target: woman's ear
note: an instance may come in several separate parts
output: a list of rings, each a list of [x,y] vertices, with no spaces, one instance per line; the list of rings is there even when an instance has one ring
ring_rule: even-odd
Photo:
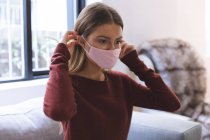
[[[78,44],[82,46],[83,47],[87,46],[86,45],[84,38],[82,36],[78,36]]]
[[[88,46],[87,42],[84,38],[83,36],[79,36],[78,40],[78,44],[83,47],[86,51],[89,51],[90,47]]]

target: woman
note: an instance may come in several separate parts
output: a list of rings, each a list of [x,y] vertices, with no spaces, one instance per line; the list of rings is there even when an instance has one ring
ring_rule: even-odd
[[[47,86],[44,102],[44,111],[46,115],[54,120],[62,122],[65,140],[127,140],[132,113],[133,106],[143,107],[168,111],[176,111],[180,106],[180,102],[173,92],[168,88],[159,75],[152,70],[147,68],[143,62],[139,59],[136,51],[133,46],[126,43],[122,38],[123,23],[121,18],[115,10],[107,5],[100,3],[94,3],[83,9],[76,22],[74,31],[68,31],[64,36],[62,42],[58,44],[51,59],[50,76]],[[145,82],[146,86],[141,85],[122,73],[111,70],[118,58],[134,72],[141,80]]]

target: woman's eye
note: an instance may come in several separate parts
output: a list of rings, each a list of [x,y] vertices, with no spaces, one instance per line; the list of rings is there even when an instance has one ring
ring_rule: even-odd
[[[119,45],[123,42],[120,40],[119,40],[115,42],[117,43],[115,44]]]
[[[100,39],[99,42],[99,43],[104,44],[108,43],[106,42],[108,41],[104,39]]]

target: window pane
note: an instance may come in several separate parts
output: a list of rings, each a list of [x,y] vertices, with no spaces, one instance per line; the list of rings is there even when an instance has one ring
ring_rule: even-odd
[[[86,5],[88,5],[95,2],[102,2],[102,0],[86,0]]]
[[[33,59],[32,57],[33,65],[33,71],[49,70],[50,58],[56,45],[60,40],[67,29],[67,0],[31,0],[32,8],[32,39]]]
[[[0,0],[0,34],[1,32],[0,41],[0,81],[10,80],[23,78],[24,74],[24,64],[23,41],[23,18],[22,9],[23,9],[22,5],[22,0]]]

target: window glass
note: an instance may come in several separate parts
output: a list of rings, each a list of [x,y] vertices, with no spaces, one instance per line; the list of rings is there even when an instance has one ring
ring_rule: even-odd
[[[32,20],[31,18],[32,28],[32,43],[33,59],[32,57],[33,65],[33,71],[49,70],[50,59],[56,45],[60,40],[67,29],[67,0],[31,0]]]
[[[0,39],[0,68],[0,81],[23,78],[24,74],[24,56],[23,33],[23,16],[22,11],[23,7],[22,0],[0,0],[0,34],[1,32]]]
[[[35,77],[47,75],[49,69],[50,59],[55,48],[57,44],[61,39],[66,31],[73,28],[77,12],[76,4],[81,1],[79,0],[30,0],[0,0],[0,30],[1,34],[0,39],[0,83],[11,81],[26,80],[30,80]],[[25,33],[32,33],[32,36],[29,34],[28,38],[24,38]],[[26,6],[31,3],[31,8]],[[32,59],[30,52],[32,48]],[[32,64],[30,64],[27,62],[32,62]],[[22,12],[26,11],[27,14]],[[28,21],[28,19],[26,18],[31,17]],[[31,65],[32,65],[33,69],[31,69]],[[26,15],[31,15],[26,17]]]
[[[86,0],[86,5],[88,5],[95,2],[102,2],[102,0]]]

